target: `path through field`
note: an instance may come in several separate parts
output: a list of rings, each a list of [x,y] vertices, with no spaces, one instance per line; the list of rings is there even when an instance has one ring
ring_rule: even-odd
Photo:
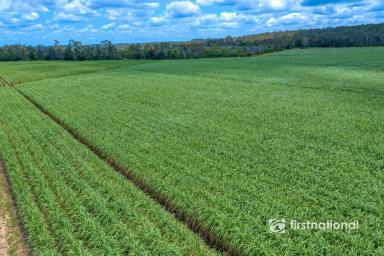
[[[253,58],[229,58],[130,63],[126,67],[108,62],[104,65],[120,68],[106,69],[100,61],[95,69],[82,63],[17,63],[3,66],[2,74],[15,85],[0,89],[0,150],[4,158],[31,246],[36,254],[66,254],[73,251],[86,254],[210,255],[222,254],[259,255],[384,255],[384,198],[383,145],[384,48],[363,48],[291,50]],[[278,220],[359,222],[359,230],[297,230],[287,226],[284,234],[271,232],[267,222],[271,219]]]
[[[22,96],[30,102],[38,109],[48,117],[68,132],[74,139],[94,153],[99,159],[103,161],[116,171],[125,177],[135,185],[138,189],[142,191],[150,198],[157,203],[164,209],[172,215],[179,221],[183,223],[191,229],[194,233],[202,238],[209,246],[226,255],[233,255],[237,254],[233,249],[229,247],[227,243],[208,231],[206,227],[197,221],[185,211],[174,205],[171,200],[168,199],[157,192],[149,186],[138,176],[110,157],[101,150],[90,143],[73,129],[64,124],[61,120],[45,109],[35,101],[26,95],[21,91],[15,88]]]
[[[15,207],[14,208],[14,203],[8,183],[3,165],[0,158],[0,256],[16,255],[21,256],[28,254],[28,248],[24,239]]]
[[[7,162],[11,184],[18,196],[17,200],[30,242],[35,255],[47,254],[58,255],[72,252],[76,255],[125,255],[129,254],[164,255],[216,255],[217,251],[207,246],[201,238],[175,219],[173,215],[147,196],[131,182],[127,180],[75,139],[65,130],[34,106],[13,88],[1,88],[0,93],[0,131],[0,147]]]
[[[7,256],[8,254],[8,249],[7,232],[7,222],[5,214],[3,213],[1,209],[0,210],[0,256]]]

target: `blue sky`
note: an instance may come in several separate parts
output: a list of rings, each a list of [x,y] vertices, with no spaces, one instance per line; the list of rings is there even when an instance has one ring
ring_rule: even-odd
[[[55,39],[64,44],[70,39],[80,40],[84,43],[96,43],[107,38],[116,43],[123,42],[134,43],[138,42],[177,41],[188,40],[196,38],[215,38],[229,35],[234,36],[272,31],[359,24],[384,22],[384,0],[255,0],[202,0],[180,1],[149,0],[24,0],[0,0],[0,45],[18,43],[35,45],[40,44],[50,45]]]

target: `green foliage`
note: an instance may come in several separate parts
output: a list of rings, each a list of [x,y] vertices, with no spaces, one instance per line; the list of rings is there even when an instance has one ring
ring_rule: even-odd
[[[12,88],[0,88],[0,152],[5,161],[13,190],[16,196],[17,204],[34,255],[206,255],[214,254],[205,244],[183,225],[179,223],[132,184],[99,159],[84,146],[76,141],[64,130],[43,114]]]
[[[17,87],[38,102],[97,147],[142,178],[147,184],[205,225],[216,236],[226,241],[242,255],[384,255],[384,239],[382,230],[384,226],[384,174],[383,170],[384,140],[384,100],[384,49],[370,48],[291,50],[258,57],[150,62],[143,65],[135,65],[116,70],[28,83]],[[267,221],[271,218],[305,221],[360,221],[359,230],[345,231],[288,231],[284,234],[269,234]],[[21,126],[26,121],[18,121]]]
[[[185,59],[202,58],[225,57],[244,57],[277,51],[285,49],[297,48],[320,47],[347,47],[380,46],[384,46],[384,24],[370,24],[368,25],[363,25],[344,27],[287,31],[250,35],[233,38],[229,36],[225,38],[217,39],[198,39],[187,42],[170,42],[135,44],[120,44],[114,45],[109,41],[103,41],[97,45],[82,45],[80,41],[71,40],[67,46],[61,46],[56,40],[53,46],[46,47],[41,45],[36,47],[20,45],[13,45],[0,47],[0,61],[29,60],[100,60],[119,59],[123,58],[130,59]]]
[[[131,60],[133,61],[125,60],[115,60],[111,61],[98,61],[70,62],[58,61],[53,63],[45,61],[27,62],[0,62],[0,76],[4,76],[15,83],[25,83],[25,82],[63,77],[103,71],[104,70],[118,69],[130,65],[136,65],[144,63],[146,61]],[[0,77],[0,86],[2,82]]]
[[[56,39],[53,46],[47,46],[39,45],[35,47],[22,45],[6,45],[0,48],[0,61],[9,61],[32,60],[72,60],[76,61],[91,60],[102,60],[121,59],[121,56],[114,45],[109,41],[106,40],[97,45],[82,45],[81,41],[70,40],[67,46],[58,45],[60,44]]]

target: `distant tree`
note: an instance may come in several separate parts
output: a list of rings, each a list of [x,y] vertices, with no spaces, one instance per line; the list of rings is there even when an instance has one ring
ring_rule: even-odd
[[[175,43],[156,43],[113,45],[111,41],[105,40],[96,45],[83,45],[80,41],[72,40],[65,46],[60,45],[59,41],[55,40],[53,46],[47,46],[39,45],[34,47],[22,45],[7,45],[0,47],[0,61],[35,60],[81,60],[118,59],[122,58],[133,59],[169,59],[204,58],[239,56],[244,57],[286,49],[294,48],[321,47],[384,46],[384,24],[358,25],[357,26],[302,30],[290,31],[284,31],[237,37],[228,37],[220,39],[196,39],[189,42]]]

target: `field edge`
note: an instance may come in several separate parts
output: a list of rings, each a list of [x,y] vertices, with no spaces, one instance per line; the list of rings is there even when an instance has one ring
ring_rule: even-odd
[[[2,157],[0,151],[0,220],[0,228],[5,234],[0,234],[0,254],[2,256],[10,255],[25,256],[31,254],[31,250],[25,235],[24,229],[21,220],[20,215],[18,211],[16,200],[11,186],[9,181],[6,164]]]
[[[171,214],[176,220],[185,225],[194,233],[202,239],[208,246],[224,255],[239,255],[241,254],[231,247],[228,241],[225,241],[209,231],[209,229],[193,217],[184,211],[180,209],[171,201],[151,187],[131,171],[98,148],[89,142],[74,129],[67,125],[63,121],[47,110],[41,105],[18,88],[14,87],[17,92],[35,107],[54,122],[64,129],[77,141],[86,147],[101,160],[106,163],[118,173],[134,184],[136,187],[144,193],[153,201],[163,208],[167,212]]]

